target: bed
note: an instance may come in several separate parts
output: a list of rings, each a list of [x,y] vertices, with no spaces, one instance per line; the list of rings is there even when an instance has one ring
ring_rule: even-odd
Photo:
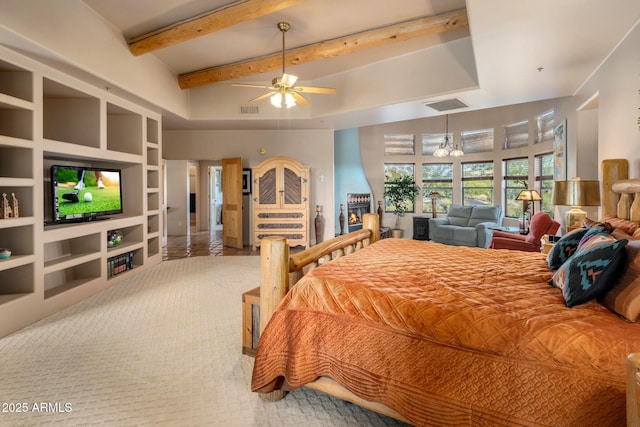
[[[562,291],[549,285],[556,272],[549,267],[546,254],[448,246],[430,242],[379,238],[378,216],[366,215],[363,229],[328,241],[291,256],[286,239],[274,237],[263,242],[260,311],[261,334],[252,376],[252,389],[272,401],[301,386],[314,388],[415,425],[579,425],[618,426],[634,420],[637,412],[635,396],[638,356],[630,354],[640,349],[640,325],[626,320],[596,299],[568,308]],[[632,196],[640,191],[640,180],[627,180],[624,160],[603,161],[603,216],[620,225],[637,223],[640,212]]]

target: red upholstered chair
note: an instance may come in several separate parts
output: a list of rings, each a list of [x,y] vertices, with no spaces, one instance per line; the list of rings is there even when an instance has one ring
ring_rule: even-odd
[[[544,234],[554,235],[560,227],[560,223],[556,221],[543,211],[538,211],[533,216],[530,223],[530,229],[528,235],[523,235],[498,231],[494,231],[492,241],[490,247],[496,249],[506,249],[528,251],[539,252],[541,249],[541,239]]]

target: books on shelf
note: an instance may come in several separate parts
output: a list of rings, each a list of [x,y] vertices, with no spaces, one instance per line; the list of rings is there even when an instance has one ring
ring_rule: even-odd
[[[107,262],[108,264],[108,269],[107,273],[109,278],[126,271],[132,270],[134,267],[134,252],[130,251],[113,257],[108,258]]]

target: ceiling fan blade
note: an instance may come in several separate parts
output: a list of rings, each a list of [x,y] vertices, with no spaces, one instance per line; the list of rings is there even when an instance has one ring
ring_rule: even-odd
[[[260,88],[265,89],[275,90],[275,88],[269,86],[259,85],[247,84],[233,83],[235,84],[231,84],[231,86],[238,87],[256,88]]]
[[[298,92],[310,93],[323,94],[335,94],[336,92],[336,88],[314,87],[300,86],[296,86],[294,89]]]
[[[294,91],[291,92],[291,94],[296,101],[297,104],[301,106],[304,106],[309,104],[309,101],[303,97],[298,93]]]
[[[250,100],[247,102],[257,102],[269,97],[278,92],[268,92],[264,94]]]

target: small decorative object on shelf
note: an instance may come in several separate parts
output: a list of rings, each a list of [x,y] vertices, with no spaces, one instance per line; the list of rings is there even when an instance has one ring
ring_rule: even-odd
[[[0,248],[0,260],[4,259],[8,259],[11,255],[11,250],[7,248]]]
[[[11,207],[7,198],[7,193],[2,193],[2,208],[0,211],[0,218],[4,219],[8,219],[13,217],[13,212]]]
[[[11,193],[12,197],[13,211],[13,216],[14,218],[18,218],[19,216],[19,202],[15,195],[15,193]]]
[[[383,212],[384,212],[382,206],[382,201],[378,201],[377,204],[378,204],[377,213],[379,217],[379,223],[382,224]]]
[[[341,204],[339,206],[340,213],[339,217],[340,231],[340,235],[343,235],[344,233],[345,218],[344,213],[344,206],[345,205]]]
[[[324,227],[325,221],[321,213],[321,206],[316,204],[315,232],[316,234],[316,244],[321,243],[322,243],[323,239]]]
[[[112,230],[107,232],[107,244],[109,248],[115,247],[119,245],[122,241],[123,237],[123,233],[121,231],[117,230]]]

